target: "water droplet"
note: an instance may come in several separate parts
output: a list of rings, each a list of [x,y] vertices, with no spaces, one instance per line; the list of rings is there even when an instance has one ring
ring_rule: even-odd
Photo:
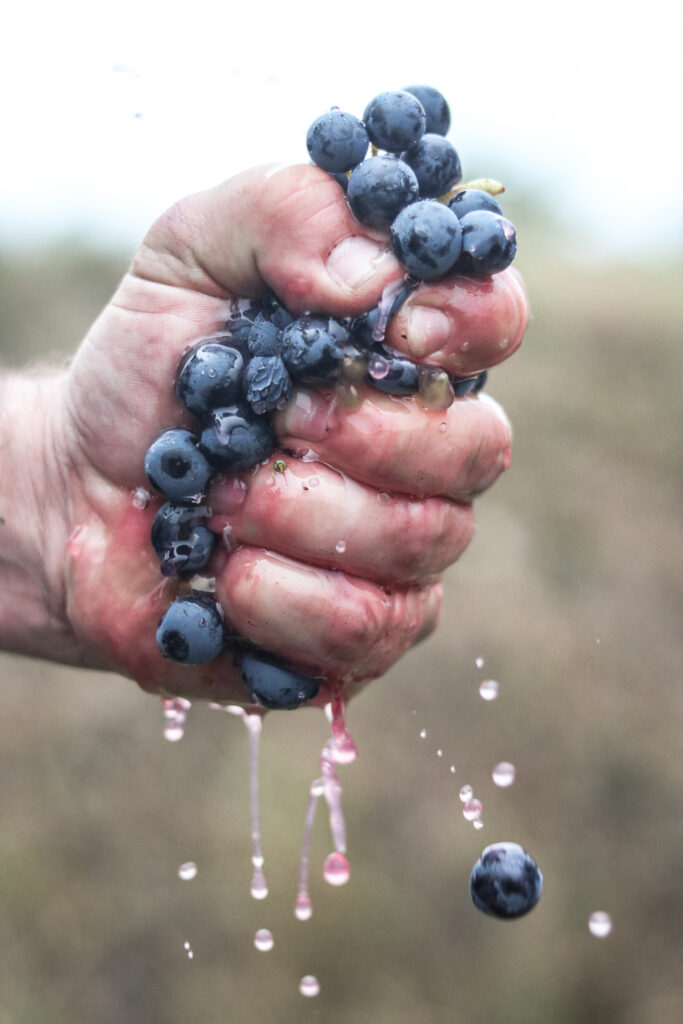
[[[144,487],[139,487],[134,490],[132,498],[132,503],[134,507],[140,510],[144,510],[148,508],[151,500],[151,495]]]
[[[473,827],[478,830],[484,827],[484,822],[479,819],[477,819],[473,821]]]
[[[184,944],[184,948],[185,950],[189,950],[190,948],[190,943],[189,941],[185,941]]]
[[[483,668],[483,667],[485,663],[483,657],[482,658],[481,656],[476,658],[475,663],[476,667],[479,669]]]
[[[330,885],[339,886],[346,884],[350,876],[350,866],[348,861],[344,855],[337,852],[333,852],[326,858],[323,869],[323,877]]]
[[[310,898],[307,894],[300,894],[297,896],[294,913],[297,920],[305,921],[310,919],[312,915],[312,906]]]
[[[190,880],[195,878],[197,874],[197,867],[196,863],[191,861],[182,864],[178,870],[178,875],[181,880]]]
[[[478,800],[474,798],[470,798],[463,806],[463,815],[467,821],[474,821],[479,818],[483,809],[482,803]]]
[[[335,549],[337,553],[342,554],[346,551],[346,541],[341,539],[335,544]]]
[[[612,920],[609,914],[603,911],[595,911],[590,916],[588,922],[589,931],[596,937],[600,938],[604,938],[608,936],[612,929]]]
[[[483,700],[489,702],[497,699],[499,692],[499,685],[497,681],[493,680],[484,680],[479,687],[479,693]]]
[[[439,424],[439,429],[441,433],[445,433],[447,429],[447,423],[443,422]]]
[[[273,948],[274,942],[272,933],[267,929],[259,929],[255,934],[254,941],[254,945],[258,951],[269,951]]]
[[[188,959],[193,959],[194,954],[191,948],[191,945],[189,941],[184,941],[183,947],[186,952]]]
[[[450,772],[455,775],[456,769],[454,765],[450,765]]]
[[[389,505],[392,501],[390,493],[385,492],[379,492],[377,500],[382,505]]]
[[[389,362],[380,356],[372,356],[368,362],[367,372],[374,380],[380,380],[386,377],[389,371]]]
[[[464,803],[471,799],[473,792],[471,785],[464,785],[460,790],[459,794],[460,800]]]
[[[427,735],[427,733],[426,729],[423,728],[420,732],[420,738],[424,739]]]
[[[320,986],[317,978],[311,975],[306,975],[300,980],[299,990],[302,995],[308,997],[314,997],[318,995],[320,991]]]
[[[516,771],[514,764],[507,762],[500,762],[493,768],[492,777],[494,784],[502,788],[509,787],[515,781]]]
[[[309,488],[315,488],[319,486],[319,478],[315,476],[309,478],[306,482]]]
[[[438,757],[442,757],[443,756],[443,752],[442,749],[437,749],[437,755]]]

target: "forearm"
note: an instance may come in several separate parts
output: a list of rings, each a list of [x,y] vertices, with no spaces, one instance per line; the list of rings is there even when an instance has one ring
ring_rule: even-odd
[[[0,371],[0,647],[6,650],[68,662],[78,661],[77,646],[66,615],[64,593],[64,560],[69,528],[69,508],[67,486],[68,466],[62,445],[58,396],[63,375],[44,370],[18,372]]]

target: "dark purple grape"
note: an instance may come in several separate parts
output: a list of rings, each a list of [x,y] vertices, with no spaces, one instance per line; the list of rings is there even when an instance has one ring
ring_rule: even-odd
[[[404,207],[418,198],[419,188],[417,179],[412,169],[406,164],[393,155],[383,155],[369,158],[356,167],[349,178],[347,193],[347,199],[354,216],[363,223],[370,225],[388,227]]]
[[[477,189],[463,189],[452,197],[448,204],[450,208],[460,219],[469,213],[479,210],[487,210],[503,216],[502,208],[495,198],[485,191]]]
[[[172,501],[181,502],[193,501],[204,495],[210,476],[211,468],[207,460],[197,446],[199,440],[188,431],[183,429],[173,429],[165,432],[148,448],[144,464],[146,474],[151,485]]]
[[[363,160],[369,144],[368,135],[364,124],[352,114],[346,113],[335,107],[328,112],[318,117],[310,126],[307,133],[307,148],[312,161],[324,170],[335,173],[347,171]]]
[[[303,317],[290,324],[282,333],[282,358],[289,373],[293,380],[314,383],[327,383],[336,380],[343,360],[343,351],[340,343],[330,329],[331,323],[329,318],[317,318]]]
[[[405,91],[398,90],[384,92],[378,95],[367,105],[363,117],[370,140],[378,148],[396,154],[415,145],[425,132],[426,117],[423,106],[414,95]]]
[[[422,280],[429,280],[442,276],[452,269],[461,252],[461,227],[457,217],[444,205],[434,200],[422,200],[407,207],[399,214],[391,227],[391,240],[396,257],[413,277]]]
[[[479,275],[500,272],[512,263],[517,250],[516,231],[511,222],[498,214],[485,210],[478,210],[464,216],[460,222],[462,230],[462,252],[455,269],[459,273]]]
[[[206,343],[201,345],[188,355],[181,364],[176,382],[176,394],[186,407],[194,416],[201,417],[212,407],[234,403],[242,396],[242,375],[244,368],[244,359],[237,349],[227,345],[216,343]]]
[[[444,96],[435,88],[425,85],[413,85],[405,87],[404,91],[408,92],[417,98],[424,108],[426,117],[426,132],[446,136],[450,127],[450,112],[448,104]]]
[[[235,405],[212,410],[209,420],[209,425],[202,431],[200,445],[212,467],[218,470],[232,472],[239,472],[253,467],[266,460],[275,448],[275,439],[268,418],[256,415],[248,405]]]
[[[421,198],[436,198],[443,195],[460,181],[462,174],[460,162],[457,152],[449,141],[439,134],[425,134],[415,146],[401,154],[401,159],[411,167],[417,178]]]
[[[281,407],[285,404],[291,392],[292,385],[291,380],[283,361],[279,354],[270,356],[255,356],[249,363],[245,374],[246,398],[255,413],[260,415]]]

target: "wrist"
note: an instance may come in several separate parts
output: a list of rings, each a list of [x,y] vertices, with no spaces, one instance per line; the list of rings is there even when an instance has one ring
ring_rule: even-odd
[[[64,579],[65,549],[69,531],[70,514],[67,482],[69,470],[59,398],[65,375],[42,371],[24,371],[0,376],[0,543],[0,648],[24,654],[67,662],[78,661],[77,645],[66,614]]]

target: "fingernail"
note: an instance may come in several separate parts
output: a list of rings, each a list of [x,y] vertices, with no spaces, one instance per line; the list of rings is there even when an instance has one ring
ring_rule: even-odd
[[[407,344],[412,354],[419,358],[430,354],[442,348],[447,342],[451,333],[451,324],[447,316],[439,310],[430,307],[420,306],[413,306],[409,310]]]
[[[281,438],[286,436],[311,442],[320,441],[326,436],[330,428],[330,417],[332,406],[320,395],[306,391],[298,391],[281,414],[278,424],[278,434]]]
[[[330,276],[338,285],[353,291],[375,274],[383,261],[393,259],[385,243],[376,241],[363,236],[354,236],[343,239],[332,251],[327,259],[327,269]]]

